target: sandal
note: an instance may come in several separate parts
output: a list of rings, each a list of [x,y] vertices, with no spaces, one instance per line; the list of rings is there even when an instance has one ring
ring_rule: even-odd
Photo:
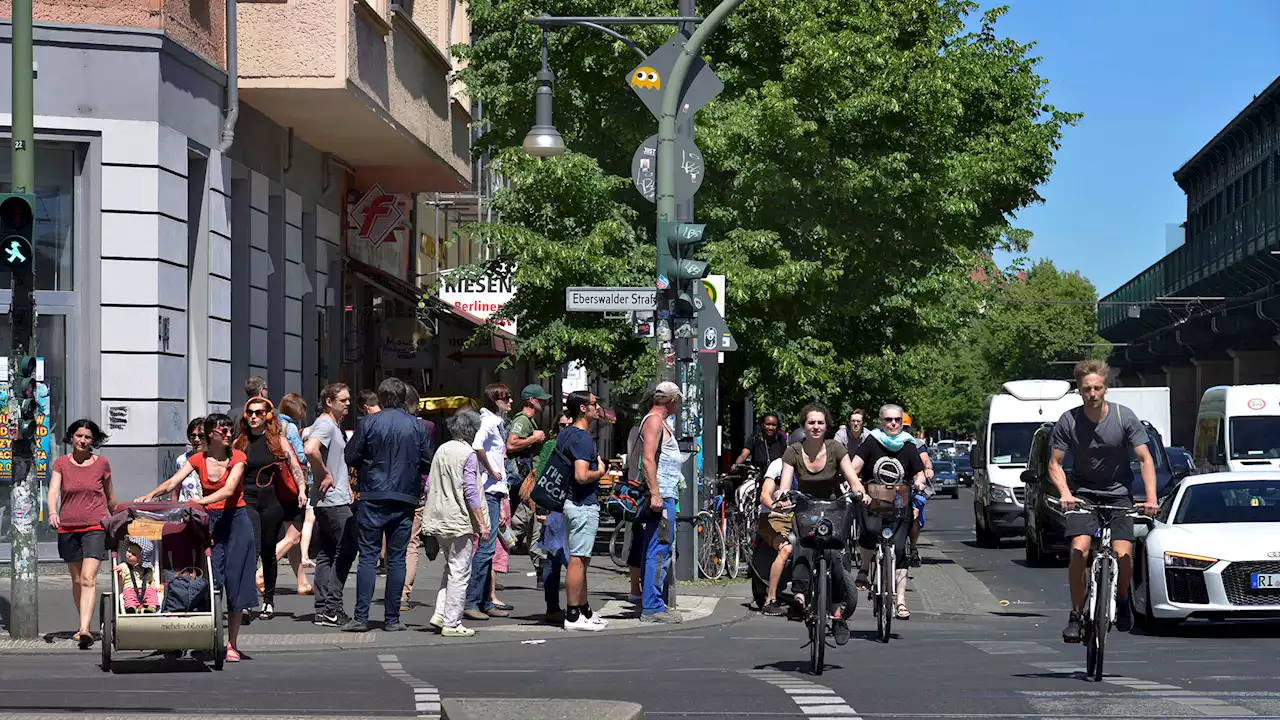
[[[93,634],[86,632],[77,632],[73,637],[81,650],[85,650],[90,648],[94,641]]]
[[[235,649],[229,645],[226,647],[225,660],[227,662],[237,662],[241,661],[241,654]]]
[[[302,586],[297,589],[297,595],[302,596],[309,596],[313,595],[314,591],[314,586],[310,584],[305,584],[307,585]]]
[[[897,605],[897,610],[895,615],[896,619],[903,620],[909,620],[911,616],[911,613],[905,604],[901,603]]]

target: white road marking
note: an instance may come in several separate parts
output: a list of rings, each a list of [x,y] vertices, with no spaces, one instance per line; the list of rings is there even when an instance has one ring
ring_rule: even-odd
[[[407,673],[395,655],[378,655],[377,658],[382,668],[387,674],[413,688],[414,698],[414,710],[422,720],[439,720],[441,713],[439,690],[427,682],[419,679]]]
[[[1118,675],[1104,674],[1103,682],[1141,692],[1147,693],[1154,697],[1189,707],[1206,716],[1256,716],[1254,712],[1246,708],[1231,705],[1220,699],[1205,696],[1194,691],[1184,689],[1178,686]],[[1030,663],[1034,666],[1054,673],[1071,674],[1084,674],[1086,669],[1061,663]]]
[[[862,720],[857,712],[830,688],[775,670],[748,670],[741,673],[773,685],[784,691],[804,714],[811,720]]]
[[[1035,642],[1025,641],[966,641],[966,643],[988,654],[996,655],[1015,654],[1032,654],[1057,653],[1057,650]]]

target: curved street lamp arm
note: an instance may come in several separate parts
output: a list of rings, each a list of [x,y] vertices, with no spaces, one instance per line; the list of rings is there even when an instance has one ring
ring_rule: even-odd
[[[638,55],[642,61],[648,58],[646,53],[635,43],[628,38],[616,31],[594,22],[583,21],[573,24],[598,30],[606,34],[623,43]]]

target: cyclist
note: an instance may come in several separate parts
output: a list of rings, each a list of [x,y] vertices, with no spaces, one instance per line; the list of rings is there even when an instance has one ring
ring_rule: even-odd
[[[880,409],[880,425],[861,446],[852,461],[853,470],[866,482],[894,482],[910,477],[917,491],[923,491],[925,480],[923,461],[912,436],[904,430],[904,411],[899,405],[887,404]],[[870,587],[868,575],[882,527],[882,518],[861,508],[859,520],[861,526],[858,543],[861,550],[862,561],[855,582],[856,588],[865,589]],[[906,546],[909,528],[915,522],[898,522],[894,532],[896,601],[896,618],[904,620],[911,618],[905,601],[907,578],[907,559]]]
[[[1052,430],[1049,476],[1058,491],[1063,510],[1072,511],[1082,499],[1095,504],[1133,506],[1130,490],[1133,479],[1130,450],[1139,462],[1146,493],[1142,511],[1152,516],[1158,510],[1154,461],[1147,447],[1148,435],[1132,409],[1105,400],[1109,370],[1105,362],[1089,359],[1076,364],[1074,372],[1083,406],[1064,412]],[[1077,643],[1082,639],[1081,615],[1087,592],[1087,561],[1092,539],[1099,527],[1095,514],[1068,512],[1064,529],[1071,542],[1069,577],[1072,610],[1063,634],[1064,642]],[[1132,626],[1131,610],[1127,600],[1132,569],[1133,520],[1126,515],[1114,519],[1112,525],[1112,547],[1118,560],[1116,628],[1127,632]],[[1073,472],[1069,480],[1062,466],[1067,451],[1073,455]]]
[[[912,497],[913,511],[913,521],[910,525],[909,532],[909,558],[911,567],[921,567],[921,560],[918,550],[918,540],[925,523],[925,506],[929,497],[922,491],[913,491]],[[917,446],[924,469],[924,475],[926,483],[931,483],[934,477],[934,471],[927,443],[922,436],[913,438]],[[903,416],[903,429],[906,434],[913,435],[912,417],[904,411]]]
[[[779,495],[789,492],[794,484],[798,490],[818,499],[834,499],[842,494],[842,479],[852,491],[863,494],[863,504],[871,502],[843,444],[833,439],[828,439],[829,414],[824,406],[814,403],[805,407],[801,414],[804,432],[804,441],[790,445],[782,458],[783,465],[779,485]],[[831,608],[835,624],[833,634],[839,643],[848,639],[848,631],[843,608],[846,587],[850,586],[851,564],[847,552],[839,555],[839,565],[832,571],[833,587]],[[793,566],[792,585],[797,601],[803,605],[813,567],[813,549],[797,546],[793,551]]]
[[[759,515],[757,533],[760,539],[767,543],[778,552],[770,568],[766,600],[760,611],[765,615],[780,616],[786,614],[782,604],[777,601],[780,579],[783,571],[792,551],[789,535],[792,528],[792,519],[787,510],[780,501],[776,500],[778,481],[781,476],[783,461],[781,457],[772,462],[765,471],[761,489]]]
[[[775,460],[780,459],[787,446],[787,438],[780,430],[781,424],[777,414],[767,413],[761,417],[756,430],[733,464],[735,470],[748,463],[764,473]]]

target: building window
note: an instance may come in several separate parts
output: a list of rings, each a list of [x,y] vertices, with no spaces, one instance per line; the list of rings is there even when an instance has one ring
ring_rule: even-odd
[[[77,155],[75,149],[68,146],[42,142],[36,144],[35,157],[36,177],[35,238],[36,290],[73,291],[73,269],[75,205],[74,187],[77,170]],[[10,152],[0,153],[0,192],[12,192],[12,170]],[[0,288],[8,289],[12,288],[11,279],[7,274],[0,281]]]

